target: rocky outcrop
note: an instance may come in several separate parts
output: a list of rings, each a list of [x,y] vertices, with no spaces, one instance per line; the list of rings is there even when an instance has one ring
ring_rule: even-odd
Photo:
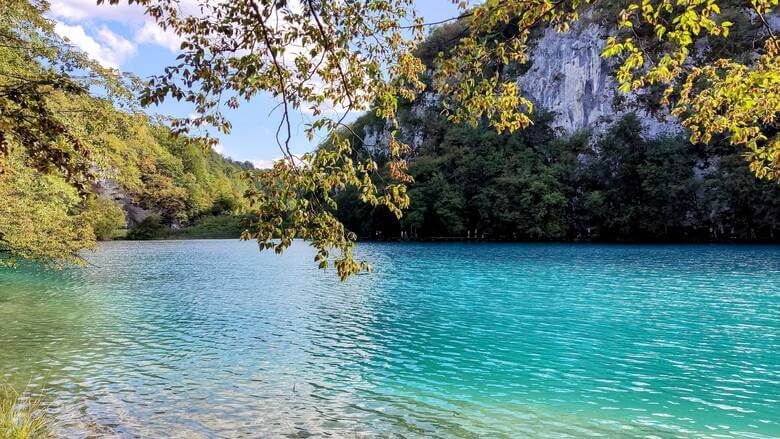
[[[606,27],[586,18],[573,24],[568,32],[559,32],[548,28],[533,44],[529,58],[528,69],[516,79],[523,94],[534,102],[537,108],[554,113],[555,117],[550,126],[569,134],[586,128],[597,135],[628,113],[635,113],[642,122],[646,135],[651,138],[679,132],[681,128],[669,114],[651,114],[641,103],[638,95],[619,94],[609,61],[601,56],[609,33]],[[389,136],[389,127],[368,124],[363,129],[365,148],[372,152],[382,151]],[[426,118],[439,112],[439,100],[435,94],[424,91],[412,108],[412,113],[424,125]],[[425,143],[425,126],[411,126],[402,123],[403,140],[414,149]]]
[[[611,75],[609,62],[601,56],[608,35],[605,27],[583,20],[575,23],[568,32],[559,32],[548,28],[536,42],[530,57],[530,69],[516,80],[525,95],[539,107],[556,114],[552,125],[569,133],[586,128],[597,134],[629,112],[635,112],[642,122],[648,136],[653,137],[679,131],[679,126],[670,117],[652,115],[636,103],[636,96],[618,96],[616,79]]]
[[[526,71],[515,78],[524,96],[532,100],[538,109],[548,111],[555,114],[551,126],[567,134],[586,129],[590,131],[595,139],[613,124],[629,113],[635,113],[641,121],[645,137],[652,138],[679,133],[683,130],[676,119],[658,105],[651,105],[652,97],[634,93],[626,94],[618,92],[618,84],[613,74],[614,62],[601,56],[611,31],[608,27],[593,19],[588,13],[581,20],[574,22],[568,32],[558,32],[551,28],[546,29],[532,44]],[[426,122],[440,112],[438,96],[430,92],[423,92],[411,109],[415,122],[401,122],[402,140],[414,150],[426,142]],[[390,128],[386,126],[369,124],[363,127],[366,148],[371,152],[380,153],[385,150]],[[780,32],[780,15],[766,15],[767,24],[776,32]],[[709,50],[706,38],[699,42],[696,51],[700,55]],[[749,19],[760,28],[757,16],[748,13]]]
[[[123,187],[112,180],[109,179],[100,180],[95,184],[94,191],[96,195],[106,197],[113,200],[124,210],[126,221],[128,227],[133,227],[137,225],[146,218],[154,212],[152,212],[142,208],[135,204],[131,196]]]

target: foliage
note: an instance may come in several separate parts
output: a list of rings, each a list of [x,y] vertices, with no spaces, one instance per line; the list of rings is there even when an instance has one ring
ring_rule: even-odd
[[[536,144],[539,138],[551,139],[554,135],[544,123],[515,134],[501,134],[483,128],[455,127],[447,130],[440,148],[442,152],[432,157],[424,156],[410,164],[410,171],[416,182],[410,191],[411,203],[408,216],[401,222],[413,234],[425,234],[430,236],[432,231],[438,231],[443,236],[488,235],[498,238],[521,239],[547,239],[563,236],[565,230],[559,222],[565,206],[565,188],[558,184],[563,170],[559,163],[566,160],[552,144],[543,146]]]
[[[112,129],[105,116],[112,111],[111,99],[120,104],[129,102],[131,79],[101,67],[81,52],[73,50],[55,34],[52,22],[42,16],[47,4],[39,1],[8,0],[0,4],[0,116],[0,156],[7,155],[11,147],[20,150],[17,157],[25,161],[26,165],[44,173],[59,175],[80,192],[86,191],[93,175],[89,153],[100,143],[100,138],[91,133]],[[106,99],[93,99],[88,96],[90,87],[100,87],[106,95]]]
[[[706,146],[693,144],[680,137],[669,137],[648,141],[641,137],[639,121],[629,117],[619,122],[597,146],[587,153],[588,159],[579,183],[579,189],[584,195],[583,199],[576,200],[575,209],[584,217],[580,222],[591,230],[579,230],[580,236],[609,240],[631,241],[644,240],[747,241],[778,240],[778,224],[775,219],[780,213],[780,187],[774,182],[757,180],[744,160],[739,147],[726,141],[714,142]]]
[[[780,181],[780,136],[768,137],[765,127],[776,125],[780,111],[780,43],[765,18],[778,4],[778,0],[751,0],[742,4],[764,24],[765,40],[757,58],[746,63],[724,58],[691,68],[689,55],[697,39],[704,37],[715,39],[728,37],[733,22],[720,19],[721,8],[715,0],[645,0],[628,6],[620,15],[619,27],[630,30],[621,42],[611,37],[604,52],[605,56],[623,55],[623,63],[617,73],[623,91],[659,84],[666,85],[663,102],[668,105],[674,100],[673,115],[681,117],[683,125],[691,129],[691,142],[708,143],[714,135],[726,135],[731,143],[746,145],[751,169],[758,177]],[[640,27],[652,28],[656,41],[654,45],[656,54],[642,46],[636,31]]]
[[[733,144],[746,144],[755,174],[775,179],[779,146],[765,128],[775,126],[778,109],[778,68],[775,36],[765,31],[762,55],[756,59],[703,61],[687,55],[697,41],[727,38],[731,24],[721,18],[716,0],[648,0],[628,5],[623,13],[611,12],[614,0],[490,0],[482,2],[454,1],[462,10],[454,25],[434,34],[434,40],[418,49],[426,24],[416,16],[412,0],[326,2],[322,1],[246,0],[226,2],[199,2],[199,12],[187,14],[175,0],[132,0],[144,6],[148,14],[183,39],[180,61],[152,80],[144,96],[144,103],[157,103],[167,98],[183,99],[196,105],[198,116],[179,125],[183,129],[211,124],[228,133],[230,124],[219,110],[221,97],[232,108],[264,91],[276,96],[283,110],[276,141],[285,157],[271,172],[246,177],[254,183],[248,194],[257,218],[243,238],[259,240],[260,247],[282,252],[295,237],[309,240],[318,250],[317,260],[322,268],[334,262],[342,278],[368,266],[351,258],[354,235],[332,215],[342,210],[331,194],[354,194],[372,210],[382,205],[398,218],[410,202],[405,186],[412,181],[403,156],[412,152],[397,134],[399,110],[420,95],[426,86],[440,97],[448,121],[490,126],[501,135],[531,126],[533,106],[507,72],[526,63],[532,31],[549,26],[564,32],[591,3],[609,3],[608,7],[594,10],[625,31],[611,40],[603,55],[621,60],[617,75],[625,90],[667,84],[666,102],[691,130],[693,142],[707,142],[716,135],[727,135]],[[343,117],[331,117],[329,110],[362,111],[368,106],[389,130],[383,157],[389,161],[381,169],[370,156],[356,154],[355,148],[362,134],[343,124]],[[297,159],[288,151],[291,136],[290,111],[309,109],[317,118],[307,130],[310,136],[323,129],[329,141],[315,152]],[[432,211],[448,212],[462,208],[466,202],[440,182],[447,197],[437,206],[412,206],[410,220],[417,223]],[[537,188],[515,175],[503,179],[504,191],[530,190],[528,199],[506,199],[506,205],[533,202],[547,188]],[[762,19],[777,6],[777,0],[754,0],[744,3]],[[545,209],[560,209],[560,198],[544,199],[545,208],[531,216],[542,221],[548,216]],[[424,177],[441,182],[442,176],[435,173]],[[654,50],[652,58],[644,49],[645,43]],[[418,188],[419,200],[425,199],[423,187]],[[518,232],[543,235],[546,231]],[[379,175],[387,182],[377,186]],[[500,221],[516,218],[511,214]]]
[[[158,215],[150,215],[145,218],[127,234],[126,238],[130,240],[141,240],[162,239],[168,237],[170,230],[168,226],[164,224],[162,217]]]
[[[588,158],[581,180],[583,194],[579,214],[586,216],[581,221],[591,229],[583,236],[596,236],[602,239],[626,241],[649,240],[686,239],[687,214],[701,205],[696,195],[698,183],[695,177],[697,158],[690,144],[679,138],[663,138],[649,142],[637,134],[641,132],[641,124],[634,116],[628,116],[615,125],[595,148],[586,153]],[[689,225],[700,226],[701,222]]]
[[[246,184],[239,178],[247,169],[242,165],[225,159],[213,151],[204,154],[201,145],[186,137],[176,136],[164,127],[156,127],[153,132],[154,142],[160,145],[160,151],[155,155],[150,155],[156,159],[143,158],[138,164],[141,171],[139,197],[140,204],[161,213],[168,223],[186,223],[205,214],[218,214],[241,209],[244,205],[242,198]]]
[[[65,263],[83,263],[78,251],[95,247],[95,239],[110,239],[125,221],[121,210],[110,199],[94,196],[106,182],[116,185],[138,204],[163,215],[169,224],[187,222],[216,210],[240,209],[243,185],[237,174],[247,170],[247,166],[226,160],[214,152],[204,152],[203,145],[192,139],[174,136],[170,128],[138,111],[133,103],[134,78],[101,67],[58,37],[45,14],[48,3],[40,1],[11,0],[0,2],[0,157],[0,247],[4,264],[13,264],[22,258],[60,266]]]
[[[267,1],[201,2],[199,14],[180,14],[179,2],[139,0],[149,14],[183,38],[180,64],[167,68],[165,74],[154,78],[143,97],[143,103],[157,103],[169,96],[196,104],[198,116],[185,122],[197,127],[207,122],[227,132],[231,126],[218,109],[219,100],[226,95],[228,106],[236,108],[242,100],[249,100],[264,90],[279,99],[282,113],[276,141],[286,159],[278,162],[272,171],[247,177],[256,180],[249,197],[257,212],[257,228],[244,236],[259,240],[261,249],[274,247],[279,253],[296,237],[310,240],[318,249],[318,261],[323,268],[330,263],[330,248],[339,252],[332,260],[342,278],[368,266],[353,260],[351,254],[353,239],[331,214],[332,200],[328,194],[332,188],[350,185],[358,189],[364,202],[386,205],[399,214],[408,202],[401,184],[385,185],[381,194],[367,174],[375,170],[374,162],[354,163],[347,158],[351,146],[342,139],[330,139],[335,147],[298,159],[288,150],[291,134],[290,111],[309,107],[318,119],[306,130],[312,138],[320,128],[332,133],[344,124],[342,119],[322,115],[327,106],[354,111],[373,106],[380,117],[394,119],[398,98],[410,100],[423,88],[418,76],[424,71],[421,61],[411,53],[422,35],[422,28],[403,25],[421,23],[411,7],[411,0],[372,2]],[[401,144],[392,141],[393,175],[400,182],[406,181]],[[271,240],[279,236],[278,244]]]
[[[179,239],[238,239],[245,229],[244,225],[246,218],[241,215],[225,215],[205,216],[184,227],[177,229],[173,229],[167,226],[159,215],[150,215],[128,233],[127,239],[134,240]]]
[[[128,79],[97,65],[80,52],[73,50],[53,33],[53,24],[41,15],[47,4],[36,1],[11,0],[0,3],[0,200],[0,248],[6,256],[4,263],[13,263],[19,258],[44,261],[81,262],[77,250],[94,247],[94,234],[83,215],[82,202],[95,178],[92,152],[101,142],[100,133],[114,130],[106,117],[114,111],[110,101],[126,102]],[[89,87],[101,87],[107,98],[97,99],[88,96]]]
[[[14,149],[4,159],[4,168],[0,176],[0,253],[3,257],[0,264],[16,264],[19,258],[59,264],[65,262],[81,262],[78,250],[94,246],[94,234],[85,217],[79,211],[80,197],[77,190],[61,177],[54,175],[44,175],[25,165],[22,153]]]
[[[206,216],[200,219],[188,226],[178,230],[173,231],[169,238],[178,239],[238,239],[245,228],[243,225],[245,218],[240,215],[218,215],[216,216]]]
[[[109,240],[118,236],[118,230],[125,227],[126,223],[124,211],[112,200],[103,196],[89,197],[85,202],[84,215],[85,219],[93,231],[97,240]]]
[[[6,385],[0,388],[0,438],[5,439],[31,439],[51,437],[48,421],[43,414],[44,407],[40,401],[24,397]]]
[[[519,132],[500,134],[487,127],[445,127],[443,133],[431,135],[444,140],[424,147],[408,166],[416,182],[409,190],[410,206],[407,213],[400,221],[383,208],[360,208],[350,193],[339,194],[338,218],[363,238],[378,239],[477,238],[495,240],[524,240],[677,241],[764,241],[780,239],[780,189],[775,183],[756,180],[735,146],[725,141],[702,148],[681,137],[665,137],[654,140],[643,139],[641,125],[636,116],[628,115],[597,139],[590,139],[586,132],[564,139],[546,126],[547,115],[535,115],[535,126]]]

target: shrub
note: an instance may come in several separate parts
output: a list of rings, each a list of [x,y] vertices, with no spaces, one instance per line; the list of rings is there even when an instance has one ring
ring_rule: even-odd
[[[85,218],[92,227],[97,240],[111,240],[119,235],[118,231],[126,226],[126,223],[124,211],[112,200],[106,197],[97,196],[99,197],[90,198],[86,203]]]
[[[145,240],[166,238],[170,233],[170,229],[164,224],[161,216],[157,215],[150,215],[139,223],[139,224],[128,233],[127,239],[132,240]]]
[[[52,437],[49,427],[48,421],[43,414],[45,408],[40,400],[32,400],[20,394],[8,386],[0,388],[0,438],[5,439],[21,439],[44,438]]]

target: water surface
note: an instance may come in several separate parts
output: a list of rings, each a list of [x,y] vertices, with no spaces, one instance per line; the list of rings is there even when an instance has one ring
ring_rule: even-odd
[[[0,271],[0,379],[46,395],[59,432],[71,437],[91,435],[127,437],[546,437],[780,437],[780,248],[771,246],[645,246],[465,244],[360,244],[359,252],[374,264],[375,272],[340,283],[333,272],[316,270],[311,249],[298,243],[283,256],[257,253],[255,245],[230,241],[110,242],[88,257],[94,266],[57,272],[28,268],[18,271]]]

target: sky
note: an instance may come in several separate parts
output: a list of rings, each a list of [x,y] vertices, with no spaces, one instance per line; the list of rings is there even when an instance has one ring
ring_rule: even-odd
[[[143,79],[162,72],[165,67],[175,63],[179,42],[176,36],[159,28],[152,18],[145,16],[141,7],[123,2],[118,5],[97,5],[95,0],[51,0],[48,16],[57,22],[55,30],[104,66],[134,73]],[[281,155],[274,136],[281,114],[271,112],[277,103],[269,94],[254,98],[252,102],[243,104],[238,110],[224,110],[234,127],[229,135],[217,134],[220,142],[215,148],[220,153],[235,160],[250,161],[260,168],[270,167],[271,163]],[[417,0],[418,12],[428,23],[456,16],[457,11],[451,0]],[[291,144],[293,153],[299,154],[312,150],[318,140],[308,141],[303,132],[306,123],[310,122],[310,115],[298,114],[292,119],[295,132]],[[179,117],[186,117],[194,112],[194,108],[186,103],[180,103],[170,99],[158,107],[152,107],[147,111]]]

